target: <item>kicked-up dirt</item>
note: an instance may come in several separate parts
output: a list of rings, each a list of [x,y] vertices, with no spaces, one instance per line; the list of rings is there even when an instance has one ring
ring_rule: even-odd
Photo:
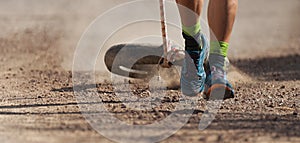
[[[72,80],[72,71],[64,68],[60,65],[64,59],[61,48],[65,39],[65,33],[55,28],[44,26],[33,27],[8,33],[0,38],[0,124],[0,141],[4,143],[56,143],[60,142],[69,143],[108,143],[113,142],[98,133],[86,120],[79,107],[97,105],[99,102],[83,102],[75,97]],[[300,44],[299,37],[292,35],[293,41],[286,45],[276,47],[277,52],[269,52],[263,51],[255,56],[255,52],[238,57],[231,58],[231,68],[228,74],[230,80],[234,86],[236,94],[236,98],[224,100],[212,123],[203,131],[198,129],[199,122],[206,111],[208,102],[199,96],[195,101],[195,107],[187,123],[171,136],[161,142],[165,143],[172,142],[178,143],[185,142],[197,143],[206,142],[228,142],[265,143],[274,142],[283,143],[287,142],[296,143],[300,142],[300,66]],[[133,125],[147,125],[164,119],[174,112],[181,114],[188,113],[176,111],[176,106],[180,101],[182,97],[180,90],[162,90],[167,94],[155,102],[158,106],[144,111],[132,109],[126,105],[140,106],[140,103],[126,99],[126,104],[121,102],[117,95],[119,91],[114,90],[118,84],[111,84],[110,77],[107,73],[96,77],[103,78],[93,86],[86,86],[83,90],[96,92],[107,110],[115,117],[124,122]],[[147,83],[140,81],[124,80],[130,88],[128,90],[132,92],[135,97],[140,98],[151,97],[151,92]],[[130,135],[130,133],[122,132],[117,130],[112,133],[119,137]],[[96,109],[91,108],[89,112],[83,114],[91,114],[98,113]],[[50,20],[36,16],[35,19]],[[1,19],[5,21],[5,16],[1,15]],[[254,51],[258,50],[260,45],[258,44]],[[153,129],[154,133],[160,129]],[[266,47],[267,51],[271,49]]]

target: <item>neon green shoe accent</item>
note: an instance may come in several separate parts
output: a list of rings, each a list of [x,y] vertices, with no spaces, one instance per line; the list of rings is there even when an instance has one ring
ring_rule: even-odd
[[[227,42],[219,41],[211,41],[210,44],[210,54],[216,54],[221,55],[225,57],[227,57],[228,47],[229,49],[229,44]]]
[[[199,21],[193,26],[188,27],[190,26],[184,26],[182,23],[182,28],[183,32],[189,36],[193,36],[200,32],[201,28],[200,21]]]

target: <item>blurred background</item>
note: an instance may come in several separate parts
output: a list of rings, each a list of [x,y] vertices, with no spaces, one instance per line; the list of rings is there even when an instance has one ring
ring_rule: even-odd
[[[81,36],[85,30],[93,20],[106,11],[120,4],[131,1],[129,0],[54,0],[0,0],[0,37],[3,39],[12,39],[16,38],[16,34],[20,37],[21,33],[43,31],[51,42],[48,48],[55,48],[61,56],[61,66],[68,70],[71,70],[74,51]],[[299,25],[300,25],[300,0],[289,0],[285,1],[279,0],[257,0],[245,1],[239,1],[239,9],[231,43],[229,58],[234,59],[239,59],[289,55],[295,53],[299,53],[300,35]],[[6,45],[2,43],[0,48],[6,48]],[[22,47],[22,41],[18,46]],[[34,41],[38,39],[30,39]],[[158,27],[157,31],[161,30]]]

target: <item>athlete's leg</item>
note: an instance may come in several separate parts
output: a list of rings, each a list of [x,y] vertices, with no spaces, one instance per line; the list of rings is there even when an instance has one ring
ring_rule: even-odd
[[[199,19],[201,12],[203,4],[203,0],[176,0],[177,4],[179,5],[178,8],[180,13],[182,24],[185,26],[194,26],[199,20]]]
[[[216,37],[218,41],[221,41],[229,43],[230,39],[231,31],[232,33],[233,25],[235,20],[236,12],[237,12],[238,0],[210,0],[209,4],[208,13],[208,17],[209,25]]]
[[[182,92],[186,95],[193,96],[200,92],[204,91],[204,83],[206,78],[206,74],[203,65],[204,60],[207,54],[206,55],[208,49],[207,46],[203,46],[203,42],[204,38],[200,31],[201,31],[200,22],[199,18],[202,10],[203,0],[176,0],[179,10],[181,18],[182,24],[182,31],[183,37],[185,41],[185,47],[186,55],[185,57],[181,75],[181,88]]]
[[[209,25],[213,33],[211,35],[210,54],[209,59],[210,69],[206,83],[207,89],[206,94],[209,96],[216,96],[217,99],[224,98],[224,99],[233,97],[233,89],[229,83],[226,78],[226,68],[227,70],[226,63],[227,53],[230,39],[237,10],[238,0],[210,0],[209,5],[208,11],[208,15]],[[212,36],[216,35],[216,39]]]

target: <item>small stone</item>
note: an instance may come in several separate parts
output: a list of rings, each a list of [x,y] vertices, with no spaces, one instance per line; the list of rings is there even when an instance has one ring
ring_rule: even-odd
[[[218,135],[212,135],[208,136],[206,140],[209,142],[214,142],[218,141],[219,137]]]
[[[127,107],[123,104],[121,104],[121,108],[125,108]]]
[[[297,116],[298,114],[295,110],[293,113],[294,116]]]

